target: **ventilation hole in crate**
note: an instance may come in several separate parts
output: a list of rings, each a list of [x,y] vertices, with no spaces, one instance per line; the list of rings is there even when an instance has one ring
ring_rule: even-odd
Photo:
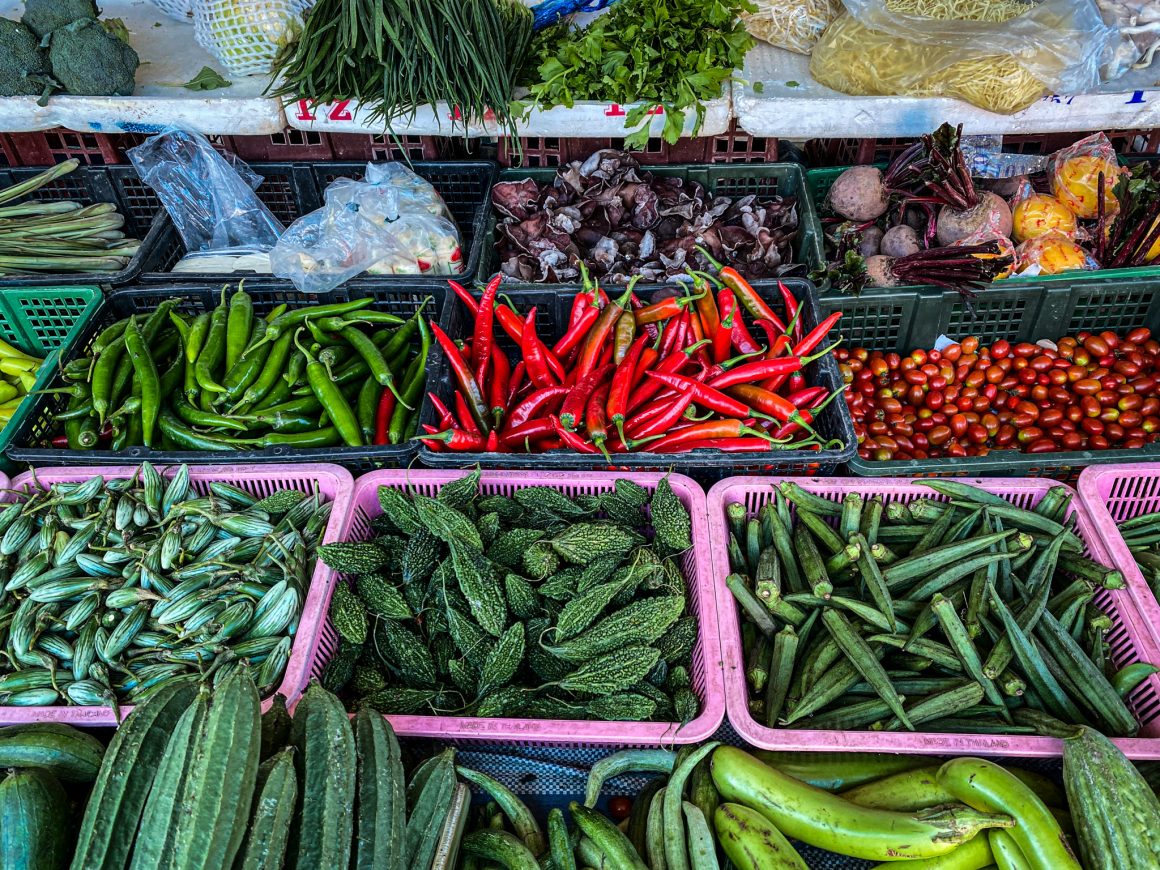
[[[286,224],[290,224],[300,216],[300,210],[290,180],[287,176],[276,173],[271,173],[266,176],[263,182],[256,192],[262,201],[280,221]]]
[[[1010,338],[1017,334],[1026,308],[1026,301],[1021,298],[1010,298],[988,299],[984,297],[977,297],[972,304],[975,310],[974,315],[963,302],[958,302],[953,305],[948,328],[948,334],[955,337],[977,336],[981,342],[988,343],[1004,338]]]
[[[1143,323],[1153,300],[1154,289],[1141,287],[1137,289],[1122,289],[1098,288],[1082,294],[1077,302],[1068,327],[1069,335],[1082,330],[1095,331],[1110,330],[1116,332],[1127,332]]]
[[[885,303],[881,305],[866,305],[851,303],[852,311],[847,311],[843,302],[828,303],[829,308],[842,311],[841,330],[851,346],[860,346],[877,349],[894,348],[903,319],[903,309],[901,305]]]

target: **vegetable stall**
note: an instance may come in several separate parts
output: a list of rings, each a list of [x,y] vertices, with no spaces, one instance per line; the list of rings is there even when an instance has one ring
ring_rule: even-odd
[[[1091,870],[1160,867],[1160,134],[1151,133],[1156,14],[1143,0],[712,0],[315,0],[0,0],[0,303],[0,867],[89,870],[383,867],[429,870],[764,870],[768,868]]]

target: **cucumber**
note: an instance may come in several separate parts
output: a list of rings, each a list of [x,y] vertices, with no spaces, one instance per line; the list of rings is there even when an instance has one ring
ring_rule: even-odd
[[[235,864],[235,870],[279,870],[283,865],[297,799],[297,778],[294,765],[294,750],[288,748],[282,750],[261,765],[258,776],[259,782],[246,840]]]
[[[42,722],[24,725],[17,725],[0,728],[0,768],[34,768],[48,771],[61,781],[89,783],[95,780],[100,770],[105,749],[102,743],[91,735],[63,723]]]
[[[401,847],[406,825],[405,785],[399,744],[388,721],[380,714],[364,706],[353,719],[355,747],[358,761],[355,852],[352,866],[361,870],[404,870],[404,855]]]
[[[1077,735],[1064,740],[1064,784],[1068,802],[1076,829],[1079,848],[1085,866],[1091,870],[1139,870],[1160,866],[1160,802],[1144,778],[1107,737],[1085,726]]]
[[[10,772],[0,784],[0,865],[7,870],[58,870],[65,866],[67,859],[69,820],[68,800],[63,788],[53,775],[43,770],[31,769]]]
[[[173,831],[173,853],[167,865],[174,870],[209,870],[230,868],[239,849],[249,820],[260,756],[260,703],[256,685],[248,671],[238,670],[224,680],[214,693],[179,793],[179,811]]]
[[[299,784],[298,812],[295,821],[287,867],[308,870],[315,868],[345,868],[349,863],[353,834],[353,816],[350,810],[355,798],[356,754],[354,737],[345,709],[337,698],[313,681],[293,712],[291,741],[297,752],[296,760]]]
[[[508,832],[500,830],[478,830],[464,837],[461,846],[466,855],[484,859],[484,863],[497,864],[509,870],[540,870],[536,858],[518,838]]]
[[[125,866],[154,777],[179,718],[194,699],[197,691],[197,679],[190,677],[174,680],[157,691],[137,707],[116,732],[105,753],[105,760],[95,782],[86,808],[71,865],[72,870],[122,870]]]

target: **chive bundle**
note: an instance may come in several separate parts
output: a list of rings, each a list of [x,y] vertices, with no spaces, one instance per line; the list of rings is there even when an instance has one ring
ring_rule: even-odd
[[[370,121],[382,121],[389,130],[393,118],[412,121],[419,107],[444,102],[459,110],[464,124],[481,121],[490,109],[499,124],[515,134],[515,120],[509,107],[515,76],[523,65],[531,43],[533,15],[519,0],[321,0],[314,7],[297,39],[276,59],[274,95],[294,99],[304,96],[322,104],[352,98],[369,111]]]

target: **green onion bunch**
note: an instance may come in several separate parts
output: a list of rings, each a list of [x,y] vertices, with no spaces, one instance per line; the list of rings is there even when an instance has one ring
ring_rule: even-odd
[[[353,98],[389,130],[394,119],[413,120],[418,107],[444,102],[459,109],[464,124],[481,121],[490,109],[500,125],[515,133],[514,120],[509,107],[515,76],[523,66],[531,43],[533,14],[520,0],[321,0],[313,8],[296,40],[288,44],[275,62],[273,94],[290,99],[307,98],[323,104]]]

